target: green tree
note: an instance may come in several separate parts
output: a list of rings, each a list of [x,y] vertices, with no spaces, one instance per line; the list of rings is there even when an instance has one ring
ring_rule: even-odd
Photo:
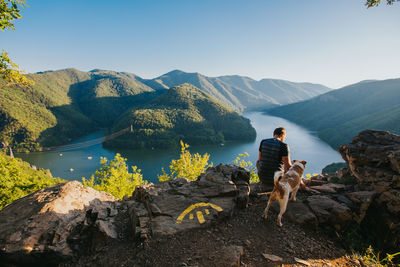
[[[137,185],[147,184],[147,181],[144,181],[141,173],[141,170],[136,167],[138,166],[132,166],[132,173],[129,173],[128,168],[126,164],[126,158],[121,157],[121,155],[117,153],[113,160],[109,161],[105,158],[102,157],[100,162],[101,166],[91,177],[91,179],[87,180],[84,177],[82,182],[84,186],[88,186],[100,191],[104,191],[109,193],[118,198],[121,199],[125,196],[130,196],[134,191]]]
[[[368,8],[370,7],[374,7],[378,6],[381,2],[381,0],[367,0],[365,4]],[[386,0],[386,2],[388,5],[392,5],[396,0]]]
[[[32,85],[35,83],[33,81],[28,79],[24,76],[23,77],[23,72],[18,65],[11,60],[6,52],[3,49],[0,58],[0,77],[5,80],[9,82],[9,84],[16,84],[28,86],[28,85]],[[21,8],[26,7],[25,0],[0,0],[0,28],[3,32],[7,29],[15,30],[14,20],[22,18],[22,15],[20,14]]]
[[[210,166],[211,168],[213,164],[208,164],[209,157],[210,155],[206,153],[202,156],[198,153],[192,155],[187,149],[190,146],[182,141],[180,141],[181,151],[180,158],[176,160],[172,160],[170,166],[170,176],[162,169],[163,174],[158,176],[160,182],[181,177],[193,181]]]

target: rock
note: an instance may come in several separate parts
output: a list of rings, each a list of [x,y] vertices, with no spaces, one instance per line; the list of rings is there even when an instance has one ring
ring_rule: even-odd
[[[330,187],[325,184],[326,185],[312,186],[308,187],[313,190],[315,190],[325,193],[336,193],[336,189],[335,191],[334,189]]]
[[[329,224],[334,226],[337,230],[345,228],[351,220],[352,218],[351,214],[351,210],[345,205],[337,202],[328,196],[318,195],[310,196],[307,200],[309,206],[313,212],[317,216],[319,224]]]
[[[239,246],[227,246],[220,249],[219,249],[210,257],[215,258],[215,266],[228,267],[240,267],[241,257],[243,255],[244,251],[243,252],[243,247]]]
[[[373,198],[376,194],[376,192],[374,191],[357,191],[359,192],[355,192],[347,193],[346,196],[348,198],[354,203],[355,203],[357,207],[356,209],[353,205],[353,210],[357,210],[357,212],[353,212],[353,219],[359,224],[361,223],[364,218],[369,207],[373,200]]]
[[[137,187],[133,195],[134,200],[142,203],[147,210],[146,216],[150,218],[149,224],[151,228],[148,232],[151,232],[155,237],[165,235],[169,235],[190,229],[208,226],[218,220],[231,216],[236,208],[246,208],[249,200],[250,187],[248,183],[249,179],[249,173],[240,167],[231,165],[219,165],[208,169],[198,177],[197,181],[190,182],[185,179],[177,179],[157,184],[150,184]]]
[[[343,178],[351,175],[351,172],[349,168],[342,168],[337,171],[336,172],[336,176],[340,179],[342,179]]]
[[[306,226],[314,229],[317,227],[318,223],[317,217],[310,210],[304,203],[298,200],[299,201],[293,202],[289,201],[286,211],[284,214],[284,218],[285,218],[297,224]],[[271,206],[275,211],[279,213],[280,207],[277,201],[275,201],[275,203]]]
[[[342,195],[335,195],[336,198],[339,202],[343,203],[349,207],[349,208],[353,208],[355,206],[353,202],[348,198]]]
[[[127,208],[110,194],[104,192],[100,192],[88,187],[83,187],[80,182],[74,181],[43,189],[17,200],[0,211],[0,262],[13,262],[17,257],[19,262],[38,264],[46,257],[46,262],[55,262],[70,257],[75,253],[87,251],[99,246],[108,239],[117,239],[125,235],[119,224],[124,223],[129,224],[129,218]],[[123,212],[126,216],[126,221],[119,217]],[[36,256],[42,254],[43,258]]]
[[[365,130],[357,135],[350,144],[340,146],[339,151],[346,162],[347,162],[352,174],[358,179],[359,183],[367,188],[372,183],[384,180],[391,181],[394,174],[399,174],[399,168],[398,164],[400,157],[400,136],[383,131],[369,130]]]
[[[351,143],[340,147],[339,150],[344,160],[348,163],[351,173],[358,180],[358,191],[376,191],[371,203],[365,202],[361,198],[359,203],[361,210],[360,217],[355,219],[366,225],[374,225],[374,228],[379,229],[379,233],[376,236],[380,238],[379,242],[386,245],[387,250],[396,250],[400,245],[400,223],[398,219],[400,216],[400,194],[398,189],[400,186],[399,176],[400,172],[400,136],[383,131],[369,130],[365,130],[354,137]],[[368,215],[362,219],[365,212]],[[367,216],[372,213],[374,216]]]
[[[311,264],[307,261],[294,257],[294,260],[299,263],[307,266],[311,266]]]
[[[271,254],[262,253],[263,257],[268,260],[275,262],[279,262],[283,261],[283,258],[280,257],[275,255]]]

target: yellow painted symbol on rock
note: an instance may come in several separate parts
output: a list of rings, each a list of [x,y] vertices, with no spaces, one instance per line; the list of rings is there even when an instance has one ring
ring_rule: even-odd
[[[222,212],[223,210],[220,206],[210,203],[200,202],[202,203],[197,203],[190,206],[177,217],[176,223],[182,223],[183,220],[186,215],[189,214],[189,218],[192,220],[194,219],[194,215],[189,213],[195,209],[201,207],[210,207],[218,211],[218,212]],[[196,211],[196,215],[198,220],[200,224],[203,224],[205,221],[203,213],[200,211]],[[209,209],[205,209],[205,212],[207,215],[211,213],[210,212]]]

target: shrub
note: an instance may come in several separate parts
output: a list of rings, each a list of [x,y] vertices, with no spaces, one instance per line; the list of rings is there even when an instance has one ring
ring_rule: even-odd
[[[257,170],[255,169],[257,168],[253,167],[253,163],[251,161],[247,161],[246,158],[250,155],[246,152],[242,154],[237,155],[239,156],[234,160],[233,161],[234,164],[246,169],[247,170],[250,172],[250,183],[256,183],[260,182],[258,175],[255,171]]]
[[[31,167],[30,164],[19,159],[9,157],[0,152],[0,210],[9,204],[16,200],[43,188],[65,182],[64,180],[57,178],[53,178],[49,171],[41,170],[36,170]]]
[[[159,182],[165,181],[179,177],[185,178],[192,181],[196,180],[196,178],[208,168],[214,164],[208,164],[209,154],[206,153],[202,156],[198,153],[192,155],[187,149],[190,146],[182,141],[180,141],[181,151],[180,158],[176,160],[172,160],[170,166],[170,176],[162,168],[162,175],[158,175]]]
[[[133,193],[137,185],[147,184],[147,181],[144,181],[142,174],[139,172],[142,171],[135,166],[132,166],[132,173],[129,173],[128,168],[126,164],[126,158],[121,157],[121,155],[117,153],[113,160],[109,161],[105,158],[102,157],[100,162],[101,166],[91,177],[91,179],[87,180],[85,178],[81,179],[84,186],[89,186],[97,190],[107,192],[120,199]]]

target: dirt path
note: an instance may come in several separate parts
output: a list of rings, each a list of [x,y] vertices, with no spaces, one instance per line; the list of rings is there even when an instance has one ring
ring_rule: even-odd
[[[248,209],[240,211],[229,220],[219,223],[209,228],[192,230],[166,238],[150,240],[147,244],[139,244],[139,246],[132,244],[110,244],[94,254],[80,258],[78,261],[72,262],[66,266],[205,266],[209,267],[214,266],[228,265],[235,261],[234,256],[226,256],[224,251],[232,246],[242,247],[243,254],[240,260],[242,266],[271,266],[292,265],[305,266],[295,261],[295,257],[307,261],[312,266],[358,266],[358,262],[345,255],[346,251],[340,245],[325,234],[311,229],[306,229],[285,220],[282,229],[276,225],[277,214],[271,210],[269,218],[265,221],[261,216],[266,204],[262,199],[250,204]],[[282,261],[274,262],[265,258],[262,253],[281,257]]]

